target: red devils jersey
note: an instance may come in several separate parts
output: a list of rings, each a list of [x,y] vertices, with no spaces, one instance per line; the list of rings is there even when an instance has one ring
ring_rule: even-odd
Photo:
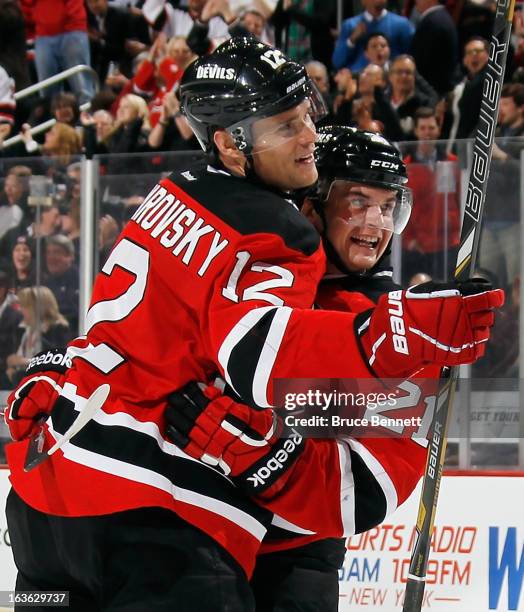
[[[86,336],[69,347],[74,362],[46,433],[49,444],[61,438],[95,388],[106,382],[112,389],[108,399],[83,430],[39,468],[25,474],[22,467],[28,442],[14,443],[7,449],[13,487],[28,504],[47,513],[72,516],[105,514],[145,506],[167,507],[214,538],[236,558],[249,573],[272,515],[238,493],[229,480],[190,458],[164,438],[164,410],[168,394],[193,380],[208,380],[218,372],[249,405],[271,407],[273,379],[291,377],[361,377],[368,374],[353,332],[354,314],[311,310],[318,283],[325,271],[325,260],[317,232],[293,205],[278,194],[210,167],[187,170],[165,179],[153,188],[123,231],[95,283],[91,305],[86,316]]]
[[[417,374],[417,379],[402,382],[394,411],[380,415],[398,418],[421,417],[420,427],[396,433],[402,436],[376,438],[347,436],[339,439],[309,439],[303,452],[289,472],[287,480],[277,493],[270,489],[258,499],[259,503],[275,513],[271,527],[261,547],[261,553],[293,548],[319,539],[354,535],[375,527],[408,498],[423,474],[427,454],[425,440],[435,405],[436,380],[441,372],[438,366],[428,366]],[[375,278],[368,278],[363,292],[351,290],[353,280],[349,278],[326,280],[320,285],[316,301],[320,307],[358,313],[375,306],[368,296],[378,299],[380,294],[397,288],[385,271]]]

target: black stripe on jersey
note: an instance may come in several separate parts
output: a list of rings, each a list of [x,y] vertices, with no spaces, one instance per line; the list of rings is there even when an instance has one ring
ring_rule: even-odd
[[[387,510],[387,504],[385,495],[380,485],[360,455],[354,451],[350,449],[351,463],[351,467],[354,481],[355,513],[355,533],[361,533],[378,525],[384,520]]]
[[[320,236],[309,221],[288,201],[282,196],[242,178],[199,170],[191,171],[196,180],[190,182],[181,179],[175,174],[168,176],[169,180],[182,189],[191,197],[242,235],[262,233],[276,234],[281,237],[287,247],[309,256],[318,250],[320,243]]]
[[[259,359],[278,308],[274,308],[265,314],[235,346],[231,352],[228,363],[227,370],[237,392],[242,399],[238,400],[251,406],[260,409],[255,402],[253,396],[253,382]]]
[[[369,363],[369,357],[364,350],[362,343],[360,339],[363,334],[369,332],[369,326],[359,333],[360,327],[370,318],[373,313],[374,309],[370,309],[359,313],[355,316],[353,327],[354,327],[355,337],[357,341],[357,346],[361,357],[368,370],[373,378],[377,379],[379,378]]]
[[[175,485],[220,501],[228,504],[252,516],[267,528],[272,520],[272,513],[258,506],[252,502],[221,474],[195,461],[169,455],[161,450],[156,440],[146,434],[121,426],[106,426],[91,420],[80,432],[75,435],[72,443],[76,446],[92,452],[161,474]],[[69,400],[62,398],[56,403],[52,413],[53,427],[58,433],[63,434],[78,415]]]

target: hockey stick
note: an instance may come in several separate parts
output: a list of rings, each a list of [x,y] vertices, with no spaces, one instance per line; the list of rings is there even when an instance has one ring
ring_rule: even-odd
[[[454,276],[456,280],[465,280],[471,276],[476,262],[487,183],[492,153],[492,148],[511,29],[515,0],[498,0],[496,15],[483,89],[479,121],[473,147],[473,154],[459,248]],[[433,424],[416,525],[417,535],[411,558],[402,612],[421,612],[425,586],[427,566],[447,442],[447,432],[458,375],[458,367],[445,370],[442,375]]]
[[[33,469],[49,458],[53,454],[62,447],[85,426],[95,413],[105,402],[110,392],[110,386],[107,384],[102,384],[93,392],[87,400],[83,408],[70,426],[64,433],[62,437],[48,451],[43,452],[44,437],[42,429],[36,436],[31,439],[25,461],[24,471],[27,472]]]

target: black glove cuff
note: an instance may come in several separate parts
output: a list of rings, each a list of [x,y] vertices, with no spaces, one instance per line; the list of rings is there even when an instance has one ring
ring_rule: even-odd
[[[475,277],[462,281],[454,281],[444,282],[430,281],[414,286],[409,289],[409,292],[413,294],[428,294],[450,290],[458,290],[462,296],[474,295],[488,291],[492,289],[492,283],[487,279],[479,277]]]
[[[271,451],[254,464],[247,470],[232,479],[235,484],[241,488],[249,495],[259,495],[272,486],[292,466],[303,451],[305,446],[305,441],[302,435],[292,428],[288,433],[289,437],[282,438],[272,447]]]
[[[57,372],[63,374],[71,367],[72,363],[71,357],[67,355],[67,348],[57,348],[50,350],[44,351],[31,358],[25,372],[26,377],[40,372],[49,371]]]
[[[368,357],[363,347],[361,337],[367,332],[374,309],[372,308],[357,314],[354,320],[354,326],[355,336],[360,355],[370,374],[375,378],[380,378],[369,364]]]

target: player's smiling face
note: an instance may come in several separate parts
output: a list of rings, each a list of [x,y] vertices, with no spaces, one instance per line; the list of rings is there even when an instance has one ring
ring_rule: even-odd
[[[377,262],[384,252],[391,239],[393,231],[393,214],[397,201],[396,191],[379,188],[357,183],[351,183],[344,181],[335,181],[332,186],[327,200],[324,204],[327,224],[327,236],[341,259],[349,270],[360,272],[371,269]]]
[[[253,164],[257,176],[267,184],[278,188],[284,191],[302,188],[313,184],[317,178],[317,172],[313,156],[316,138],[316,130],[309,113],[310,103],[306,100],[294,108],[274,116],[258,120],[252,126],[254,144],[253,151]]]

